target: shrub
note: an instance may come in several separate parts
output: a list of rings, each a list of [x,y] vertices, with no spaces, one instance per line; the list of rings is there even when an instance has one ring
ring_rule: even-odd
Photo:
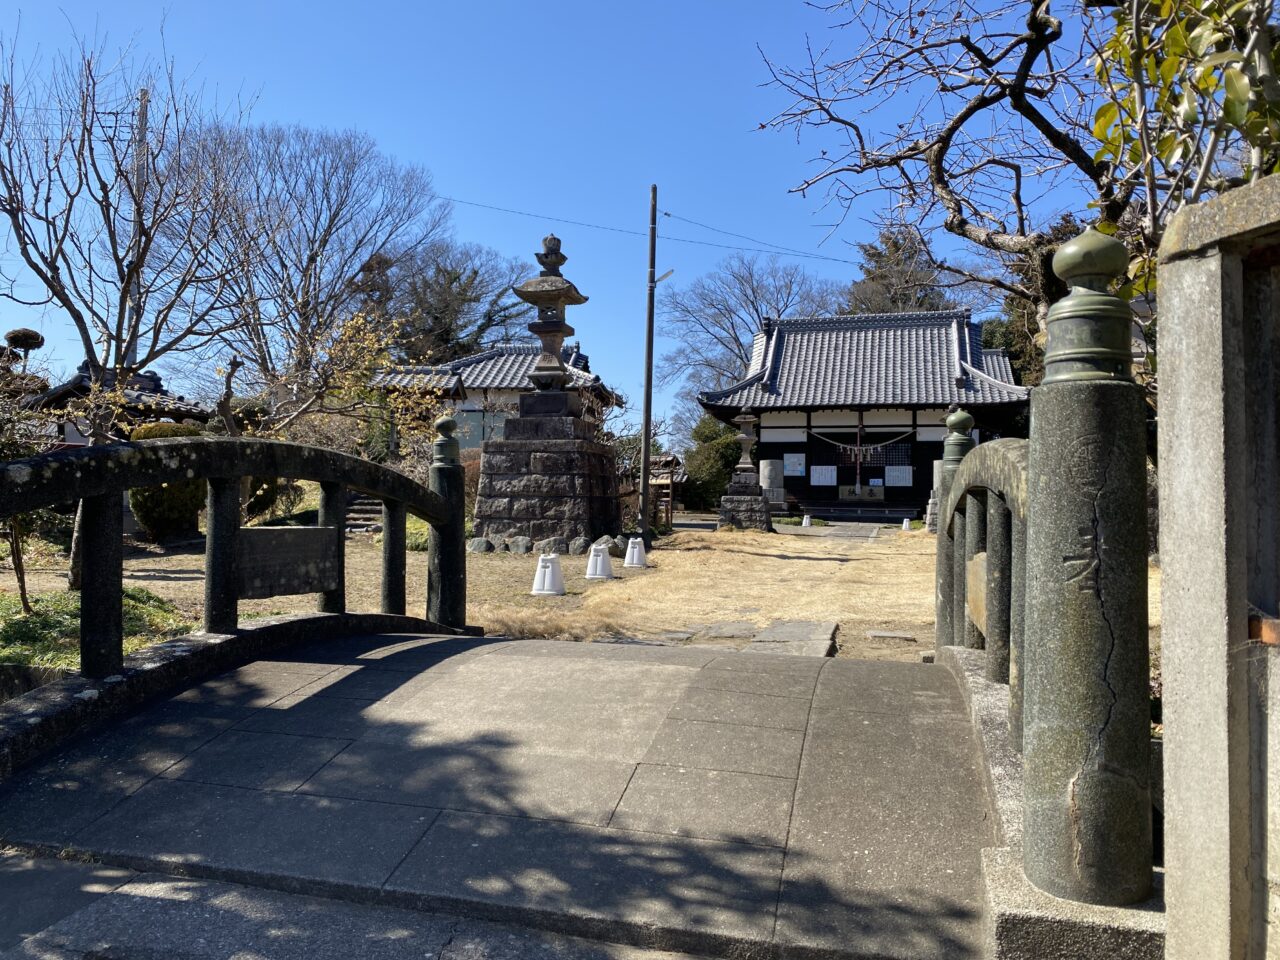
[[[411,514],[407,519],[406,532],[406,550],[416,552],[427,552],[429,547],[430,524]],[[465,520],[464,533],[465,537],[469,539],[474,536],[474,524],[470,517]]]
[[[282,484],[277,478],[254,477],[249,481],[248,494],[244,507],[245,518],[256,518],[273,512],[281,491]]]
[[[426,521],[412,515],[407,518],[406,531],[406,550],[425,553],[428,549],[428,542],[430,526]]]
[[[271,477],[252,477],[244,512],[246,519],[254,519],[264,517],[277,518],[287,516],[294,513],[306,495],[303,489],[296,481]]]
[[[157,541],[195,535],[198,531],[198,516],[206,501],[206,482],[201,479],[176,481],[152,487],[135,488],[129,492],[130,509],[141,528],[150,539]],[[149,423],[135,427],[129,438],[135,441],[173,437],[192,437],[201,435],[199,428],[175,423]]]

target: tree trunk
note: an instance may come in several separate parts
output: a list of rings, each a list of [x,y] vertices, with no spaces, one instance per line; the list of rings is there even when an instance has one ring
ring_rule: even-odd
[[[34,612],[30,602],[25,573],[22,550],[22,538],[21,523],[18,517],[13,517],[10,522],[8,531],[11,549],[12,561],[21,604],[24,614],[29,615]]]
[[[78,501],[74,521],[70,549],[70,559],[68,577],[68,591],[77,591],[81,590],[81,579],[83,555],[81,529],[81,523],[83,508],[83,501]]]

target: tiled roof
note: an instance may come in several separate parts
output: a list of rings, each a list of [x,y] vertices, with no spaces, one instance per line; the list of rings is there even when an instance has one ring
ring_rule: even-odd
[[[435,390],[445,396],[454,396],[462,392],[462,382],[459,376],[437,367],[408,365],[382,369],[373,375],[373,386]]]
[[[983,350],[980,329],[967,310],[790,319],[772,322],[765,333],[761,359],[745,379],[725,389],[699,395],[704,407],[722,410],[869,407],[945,407],[955,403],[968,406],[1026,401],[1029,391],[1014,384],[1011,366],[1003,350]]]
[[[398,366],[385,369],[375,376],[374,384],[380,386],[422,386],[445,389],[452,380],[459,380],[464,390],[530,390],[534,387],[529,379],[541,350],[537,343],[503,343],[469,357],[434,366]],[[578,389],[597,390],[609,402],[615,402],[616,398],[601,381],[599,377],[590,373],[589,358],[574,344],[562,348],[562,359],[571,377],[570,385]]]
[[[120,392],[127,410],[136,414],[207,421],[215,415],[212,408],[165,390],[159,374],[149,371],[132,374]],[[27,399],[23,405],[29,408],[44,409],[62,409],[75,399],[87,396],[93,391],[93,381],[86,362],[81,364],[75,375],[65,382]],[[101,388],[108,390],[115,389],[116,378],[114,370],[104,370],[101,377]]]

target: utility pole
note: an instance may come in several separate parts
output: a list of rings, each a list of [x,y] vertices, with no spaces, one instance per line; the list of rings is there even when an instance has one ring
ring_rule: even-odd
[[[147,132],[148,122],[149,88],[143,87],[139,92],[133,149],[133,171],[134,211],[130,258],[134,273],[128,297],[128,316],[120,365],[122,371],[133,373],[137,363],[138,342],[142,313],[142,227],[148,172],[148,147]]]
[[[650,528],[650,472],[651,450],[653,353],[656,277],[657,199],[657,185],[653,184],[650,193],[650,209],[645,364],[645,373],[642,424],[642,450],[640,484],[640,533],[647,550],[652,546],[652,534]]]

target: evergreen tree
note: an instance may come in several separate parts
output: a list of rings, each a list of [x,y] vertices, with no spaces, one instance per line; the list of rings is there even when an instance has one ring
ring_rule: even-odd
[[[695,445],[686,455],[684,465],[688,478],[683,491],[684,502],[690,509],[715,509],[725,492],[732,473],[741,453],[735,428],[716,419],[708,412],[696,423],[691,435]]]
[[[536,270],[515,258],[507,258],[488,248],[474,244],[436,243],[403,265],[392,308],[400,326],[397,353],[405,362],[439,364],[470,355],[497,342],[526,336],[525,326],[532,317],[532,307],[516,298],[511,288]]]
[[[945,310],[955,306],[939,281],[939,272],[926,242],[917,231],[907,225],[890,225],[882,228],[875,242],[858,244],[862,277],[850,284],[846,296],[848,313],[895,313]]]

